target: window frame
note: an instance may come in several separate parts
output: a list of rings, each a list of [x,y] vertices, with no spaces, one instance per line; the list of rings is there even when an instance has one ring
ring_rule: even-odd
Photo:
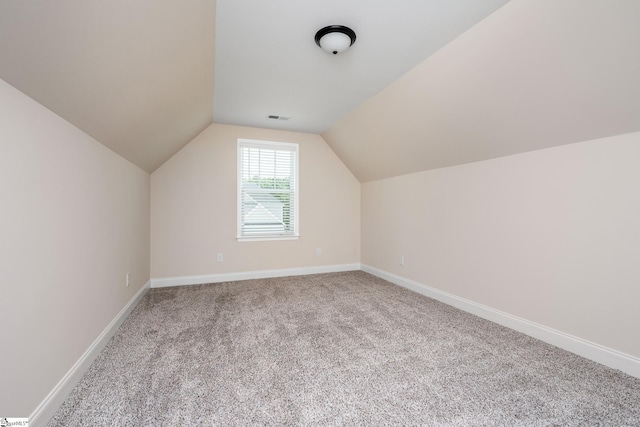
[[[237,138],[237,170],[236,174],[237,184],[237,224],[236,237],[238,242],[262,241],[285,240],[298,240],[300,236],[299,209],[299,144],[295,143],[270,141]],[[293,155],[293,166],[294,170],[293,177],[294,181],[293,196],[294,200],[293,205],[293,232],[284,234],[272,233],[266,234],[247,234],[243,229],[242,207],[243,195],[243,183],[242,179],[243,169],[243,162],[242,151],[244,147],[278,151],[278,150],[291,152]]]

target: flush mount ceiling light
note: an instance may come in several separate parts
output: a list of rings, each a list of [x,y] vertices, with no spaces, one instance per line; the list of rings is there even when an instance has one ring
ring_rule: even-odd
[[[355,43],[356,35],[354,31],[346,26],[338,25],[332,25],[323,28],[318,31],[315,36],[315,40],[316,44],[326,51],[335,55],[342,52]]]

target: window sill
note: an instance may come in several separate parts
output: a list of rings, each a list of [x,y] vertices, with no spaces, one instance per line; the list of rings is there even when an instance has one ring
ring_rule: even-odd
[[[293,236],[244,236],[242,237],[238,236],[237,239],[238,242],[246,242],[267,241],[290,240],[298,240],[300,236],[298,234]]]

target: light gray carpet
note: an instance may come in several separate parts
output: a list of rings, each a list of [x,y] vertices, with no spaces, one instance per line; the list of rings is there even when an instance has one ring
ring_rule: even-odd
[[[188,426],[305,425],[556,426],[591,425],[640,426],[640,380],[398,287],[361,271],[151,290],[135,309],[48,425],[54,426]]]

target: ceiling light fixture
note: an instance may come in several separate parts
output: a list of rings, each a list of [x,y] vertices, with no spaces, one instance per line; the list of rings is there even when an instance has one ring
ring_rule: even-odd
[[[323,28],[318,31],[315,36],[315,40],[316,44],[326,51],[335,55],[344,51],[352,45],[353,45],[356,39],[356,35],[354,31],[346,26],[338,25],[332,25]]]

